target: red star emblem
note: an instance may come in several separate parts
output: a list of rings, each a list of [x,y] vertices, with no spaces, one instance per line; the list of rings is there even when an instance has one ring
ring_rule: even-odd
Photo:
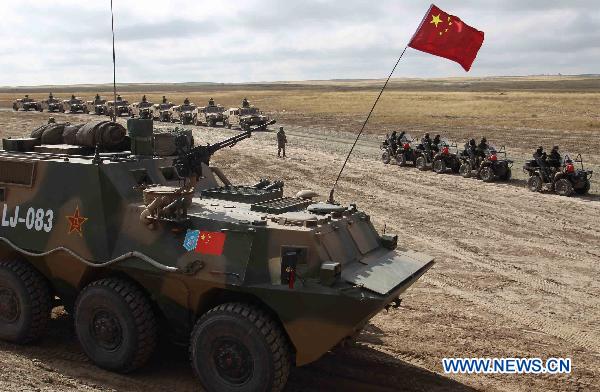
[[[80,215],[79,207],[77,206],[74,213],[70,216],[66,216],[66,217],[69,221],[69,227],[68,234],[72,234],[70,233],[77,232],[81,237],[82,235],[82,225],[89,219]]]

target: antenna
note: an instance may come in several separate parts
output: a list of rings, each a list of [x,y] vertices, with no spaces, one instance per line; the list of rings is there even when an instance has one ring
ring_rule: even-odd
[[[339,180],[346,165],[352,153],[354,148],[357,143],[367,124],[376,106],[391,78],[401,59],[407,50],[408,46],[406,46],[399,57],[387,79],[379,93],[374,103],[355,140],[346,158],[330,191],[328,203],[334,204],[334,192]]]
[[[114,23],[113,4],[113,0],[110,1],[111,16],[111,20],[112,42],[112,50],[113,72],[113,92],[114,96],[113,101],[113,113],[110,119],[114,122],[116,122],[116,99],[117,95],[116,90],[116,67],[115,44]]]

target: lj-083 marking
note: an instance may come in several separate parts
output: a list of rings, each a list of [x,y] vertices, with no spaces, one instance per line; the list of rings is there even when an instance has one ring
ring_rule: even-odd
[[[1,226],[14,228],[23,223],[27,229],[30,230],[50,232],[53,226],[54,214],[53,210],[47,208],[47,210],[40,208],[29,207],[26,212],[25,217],[19,215],[22,210],[18,205],[14,207],[14,213],[9,215],[9,206],[5,203],[3,207]]]

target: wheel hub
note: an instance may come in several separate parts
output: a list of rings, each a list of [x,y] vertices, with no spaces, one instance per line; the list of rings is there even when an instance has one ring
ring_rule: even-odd
[[[117,318],[113,313],[106,310],[100,310],[95,313],[90,326],[91,331],[91,335],[99,346],[110,351],[116,350],[121,344],[123,338],[122,335],[122,330],[119,322]]]
[[[253,366],[252,358],[247,348],[240,342],[235,339],[223,338],[217,341],[213,347],[212,357],[219,375],[227,381],[233,384],[241,384],[248,380],[252,374]]]
[[[6,322],[10,323],[15,321],[19,318],[20,312],[19,302],[16,293],[12,289],[5,287],[0,287],[0,320]]]

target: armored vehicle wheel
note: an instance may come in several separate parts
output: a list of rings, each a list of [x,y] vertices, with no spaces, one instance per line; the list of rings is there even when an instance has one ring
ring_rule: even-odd
[[[290,349],[285,336],[280,327],[263,311],[255,306],[239,303],[228,303],[216,307],[205,314],[198,320],[191,337],[190,355],[193,369],[205,389],[211,391],[281,391],[285,386],[289,373],[291,360]]]
[[[424,157],[420,156],[416,159],[415,165],[419,171],[424,171],[427,169],[427,165]]]
[[[480,177],[482,181],[486,182],[490,182],[494,181],[495,177],[495,175],[492,167],[490,166],[486,166],[481,169],[480,173]]]
[[[569,196],[573,195],[574,191],[573,185],[572,184],[569,180],[565,178],[560,178],[562,179],[557,180],[554,187],[555,191],[558,195],[565,196]]]
[[[215,124],[214,120],[210,120],[207,125],[210,127],[214,127],[215,125]]]
[[[589,180],[586,180],[584,187],[574,189],[574,190],[577,195],[584,195],[588,193],[590,189],[591,185]]]
[[[14,104],[13,106],[13,110],[16,111],[18,111],[18,106]]]
[[[439,160],[434,161],[433,165],[433,169],[437,174],[441,174],[445,173],[447,168],[445,162],[441,159],[437,159]]]
[[[529,178],[528,183],[528,187],[530,191],[535,192],[540,192],[542,188],[543,184],[543,182],[541,178],[537,175],[533,175]]]
[[[105,369],[124,373],[132,371],[144,365],[154,350],[157,339],[157,323],[149,301],[141,290],[133,284],[125,280],[116,278],[108,278],[91,283],[80,293],[75,306],[75,327],[79,341],[88,357],[98,366]]]
[[[388,151],[384,151],[382,154],[381,159],[384,164],[389,164],[391,160],[390,155]]]
[[[16,343],[28,343],[38,339],[45,333],[50,316],[51,306],[51,298],[49,286],[44,277],[30,265],[25,262],[14,260],[0,261],[0,339]]]
[[[471,165],[468,163],[464,163],[460,166],[459,171],[459,173],[462,177],[467,178],[471,177],[471,170],[472,172]]]
[[[197,116],[194,116],[192,120],[192,123],[197,126],[200,126],[201,124],[202,123],[198,120]]]

